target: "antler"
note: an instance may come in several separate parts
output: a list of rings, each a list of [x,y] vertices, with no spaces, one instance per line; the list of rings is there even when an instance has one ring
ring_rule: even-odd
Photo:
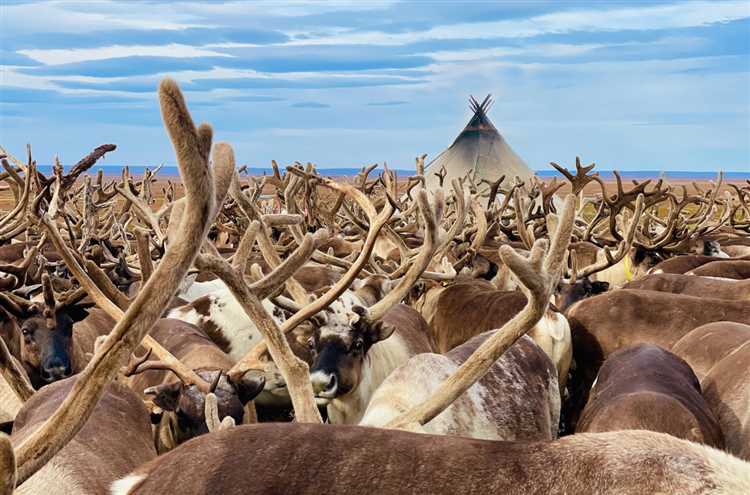
[[[35,393],[33,388],[29,382],[25,372],[21,368],[19,364],[14,360],[9,351],[4,340],[0,337],[0,373],[5,380],[18,397],[22,403],[26,401]]]
[[[584,278],[616,264],[623,259],[630,249],[633,243],[637,226],[644,209],[644,198],[642,194],[637,197],[634,215],[629,227],[626,232],[625,237],[619,244],[618,249],[613,256],[608,246],[604,248],[605,260],[590,265],[581,269],[577,269],[576,278]],[[575,257],[575,251],[570,252],[573,267],[577,267],[577,261]]]
[[[13,447],[10,441],[10,437],[3,433],[0,433],[0,495],[13,495],[15,489],[17,478],[16,459]]]
[[[535,243],[527,260],[507,245],[500,246],[500,257],[522,284],[522,289],[527,297],[527,303],[523,310],[490,337],[460,366],[458,370],[442,383],[431,397],[390,422],[385,427],[404,429],[414,429],[432,420],[484,375],[498,358],[514,343],[527,332],[540,320],[547,308],[550,298],[558,283],[565,254],[571,235],[575,209],[575,197],[570,195],[566,198],[557,230],[554,235],[548,253],[546,240],[540,240]]]
[[[598,176],[598,172],[590,176],[586,174],[595,168],[595,162],[585,167],[581,165],[581,159],[577,155],[575,164],[576,170],[576,176],[572,175],[567,169],[552,161],[550,165],[560,172],[571,184],[573,194],[577,196],[585,187],[588,183],[595,179],[594,177]]]
[[[174,146],[186,192],[186,211],[176,242],[168,248],[159,266],[86,367],[79,375],[69,394],[53,414],[32,434],[16,447],[15,452],[18,463],[18,482],[24,482],[71,440],[89,418],[106,385],[117,374],[120,362],[133,351],[159,317],[181,282],[202,244],[215,212],[214,175],[208,165],[212,134],[211,127],[205,124],[195,128],[177,84],[168,78],[160,83],[159,94],[164,122]],[[231,149],[227,144],[218,144],[214,150],[214,168],[217,175],[227,174],[226,155]],[[216,194],[218,201],[223,201],[223,195],[217,189]]]
[[[367,309],[367,318],[373,321],[381,319],[390,308],[402,300],[432,260],[435,251],[437,234],[437,226],[441,218],[443,207],[442,189],[435,192],[434,209],[429,204],[426,190],[420,190],[417,196],[420,211],[425,227],[424,243],[419,254],[405,275],[401,278],[396,286],[382,299]]]

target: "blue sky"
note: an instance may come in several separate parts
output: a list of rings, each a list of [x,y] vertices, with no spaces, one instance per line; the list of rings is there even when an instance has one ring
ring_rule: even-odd
[[[216,138],[233,143],[240,163],[266,167],[270,162],[312,161],[320,167],[350,167],[385,161],[398,168],[410,168],[419,153],[432,157],[448,146],[469,118],[468,95],[495,97],[490,116],[511,145],[533,168],[545,168],[550,160],[570,164],[577,154],[605,169],[716,170],[750,171],[750,1],[630,2],[410,2],[359,0],[308,3],[276,1],[230,2],[152,1],[0,1],[0,143],[19,156],[30,141],[38,163],[50,163],[57,154],[64,164],[72,164],[100,143],[113,142],[119,146],[106,163],[144,165],[175,161],[161,124],[155,93],[158,80],[168,74],[181,82],[195,119],[213,123]]]

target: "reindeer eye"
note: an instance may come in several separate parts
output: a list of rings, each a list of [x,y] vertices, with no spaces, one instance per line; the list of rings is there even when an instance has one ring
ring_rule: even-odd
[[[309,349],[314,350],[315,348],[315,342],[313,337],[311,337],[307,339],[307,344],[309,348]]]
[[[357,352],[362,350],[363,344],[362,340],[358,339],[356,340],[355,340],[352,346],[352,349]]]

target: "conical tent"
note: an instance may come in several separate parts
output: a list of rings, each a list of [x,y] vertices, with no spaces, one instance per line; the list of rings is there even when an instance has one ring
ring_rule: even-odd
[[[483,179],[492,182],[505,175],[505,184],[512,183],[515,176],[526,182],[535,174],[511,148],[489,119],[487,113],[492,103],[490,94],[480,103],[470,96],[470,105],[475,114],[450,147],[441,153],[425,167],[427,186],[432,189],[439,187],[439,179],[437,175],[444,168],[446,173],[444,183],[447,186],[453,178],[462,178],[471,173],[478,185]]]

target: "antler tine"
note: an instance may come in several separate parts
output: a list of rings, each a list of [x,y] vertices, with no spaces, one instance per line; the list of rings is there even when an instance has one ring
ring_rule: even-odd
[[[425,167],[424,163],[427,156],[427,154],[423,154],[417,157],[416,158],[416,174],[419,176],[424,176]]]
[[[439,240],[439,244],[435,250],[435,259],[442,259],[451,243],[459,234],[463,230],[465,222],[467,210],[466,206],[467,202],[466,194],[460,179],[454,178],[451,182],[455,204],[455,208],[456,216],[450,228],[443,239]],[[403,263],[401,268],[395,272],[393,276],[399,276],[405,269]],[[441,210],[445,202],[441,201],[436,203],[441,206]],[[437,220],[439,225],[440,219]]]
[[[148,232],[136,227],[135,231],[136,241],[136,247],[141,273],[141,283],[145,284],[153,273],[153,262],[151,257],[150,244],[150,236]]]
[[[444,180],[447,174],[447,171],[445,165],[442,165],[439,171],[433,174],[438,177],[439,181],[439,186],[442,188],[444,184]]]
[[[135,374],[140,373],[140,371],[137,371],[140,365],[144,363],[148,360],[152,353],[152,349],[148,348],[146,352],[142,357],[138,357],[134,355],[134,360],[132,357],[127,366],[121,368],[121,374],[124,376],[129,377]]]
[[[44,314],[48,328],[52,329],[56,327],[55,318],[56,302],[54,293],[49,275],[46,272],[41,275],[43,297],[45,306]]]
[[[566,199],[560,218],[558,229],[552,237],[552,243],[547,254],[547,240],[543,239],[536,242],[528,259],[524,258],[507,245],[500,247],[500,255],[503,261],[520,281],[523,290],[527,297],[527,303],[523,310],[485,341],[459,368],[440,385],[430,398],[396,418],[385,426],[390,428],[413,429],[432,420],[476,382],[511,345],[535,325],[543,315],[549,303],[550,297],[558,283],[563,259],[570,240],[575,210],[575,196],[569,195]]]

